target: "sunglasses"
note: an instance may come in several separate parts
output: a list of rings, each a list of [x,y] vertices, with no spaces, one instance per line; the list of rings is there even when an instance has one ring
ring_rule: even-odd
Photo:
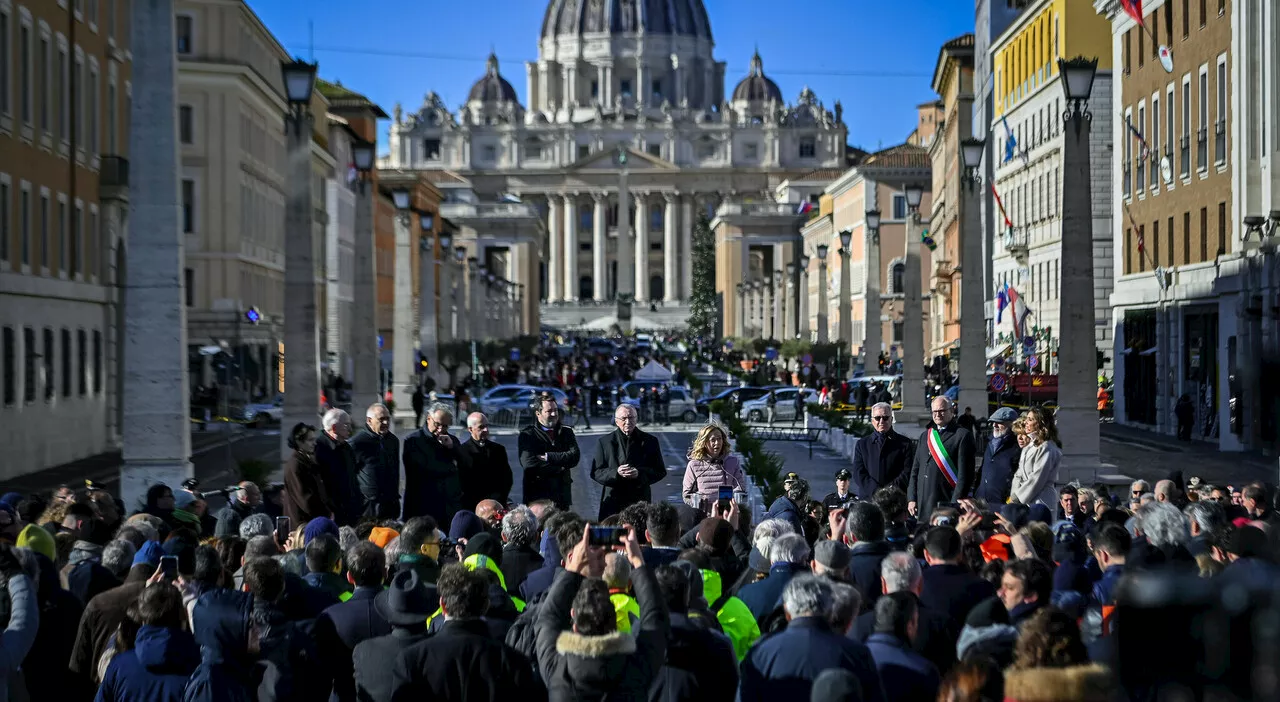
[[[890,419],[890,416],[886,415],[874,416],[874,414],[871,418],[872,421],[886,421]]]

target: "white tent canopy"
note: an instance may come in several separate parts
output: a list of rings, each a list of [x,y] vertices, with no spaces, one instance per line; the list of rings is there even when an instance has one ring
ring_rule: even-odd
[[[635,373],[634,380],[646,381],[669,382],[673,377],[673,373],[659,364],[655,360],[650,360],[646,365]]]

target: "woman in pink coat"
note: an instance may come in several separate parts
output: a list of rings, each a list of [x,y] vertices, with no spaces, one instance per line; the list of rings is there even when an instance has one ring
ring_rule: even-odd
[[[683,481],[682,495],[685,503],[707,513],[718,498],[719,489],[723,486],[731,487],[736,491],[745,491],[745,476],[737,458],[729,455],[729,444],[724,429],[710,423],[699,432],[688,455],[689,459]]]

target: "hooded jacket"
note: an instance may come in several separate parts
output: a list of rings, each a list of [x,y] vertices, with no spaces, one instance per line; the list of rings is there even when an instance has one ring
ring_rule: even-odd
[[[1007,671],[1005,679],[1004,692],[1006,702],[1108,702],[1115,699],[1120,690],[1111,673],[1102,666],[1092,664],[1062,668],[1033,668]]]
[[[746,604],[736,596],[724,596],[720,574],[713,570],[699,570],[703,586],[703,595],[721,628],[732,644],[736,659],[740,662],[754,643],[760,638],[761,633],[755,618]],[[691,614],[694,606],[691,601]]]
[[[96,697],[96,702],[180,702],[188,680],[200,661],[200,652],[192,634],[184,630],[144,625],[137,632],[134,648],[116,655],[110,663]]]
[[[194,637],[200,649],[200,663],[190,677],[183,698],[184,702],[254,702],[258,683],[263,674],[247,651],[253,598],[246,593],[225,589],[218,589],[206,593],[197,599],[192,611]]]
[[[650,702],[679,702],[685,700],[706,700],[710,702],[729,702],[734,699],[738,682],[737,658],[729,641],[722,635],[699,626],[685,613],[672,612],[665,661],[652,684],[649,696]]]
[[[6,585],[8,592],[0,594],[11,599],[9,620],[6,627],[0,635],[0,702],[8,702],[10,681],[14,679],[30,650],[36,638],[38,630],[38,609],[36,588],[24,573],[8,577]]]

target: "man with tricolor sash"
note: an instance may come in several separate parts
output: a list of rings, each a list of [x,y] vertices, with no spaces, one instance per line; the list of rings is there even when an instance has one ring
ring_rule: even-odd
[[[940,502],[956,502],[971,495],[975,482],[974,477],[975,443],[972,433],[957,423],[952,402],[943,395],[932,400],[932,420],[918,440],[907,489],[909,511],[922,523],[927,523],[933,510]]]

